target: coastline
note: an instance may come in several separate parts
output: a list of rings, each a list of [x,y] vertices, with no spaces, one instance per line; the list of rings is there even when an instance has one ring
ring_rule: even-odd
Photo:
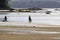
[[[21,27],[34,27],[32,26],[39,27],[60,27],[60,25],[56,25],[46,24],[35,23],[31,23],[21,22],[0,22],[0,26],[10,26]]]

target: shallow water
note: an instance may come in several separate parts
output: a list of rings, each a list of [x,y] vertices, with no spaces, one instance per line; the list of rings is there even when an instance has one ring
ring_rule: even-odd
[[[53,13],[49,14],[41,13],[21,13],[17,12],[19,13],[14,13],[4,14],[0,14],[0,18],[4,19],[4,16],[8,16],[7,17],[8,22],[27,22],[28,24],[29,20],[29,16],[31,16],[32,22],[32,23],[36,23],[47,24],[56,25],[60,25],[60,13]]]

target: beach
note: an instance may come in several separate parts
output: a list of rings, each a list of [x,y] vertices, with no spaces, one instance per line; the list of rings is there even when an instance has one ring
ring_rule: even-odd
[[[44,25],[43,24],[38,24],[39,26],[36,26],[37,24],[34,24],[34,25],[32,23],[19,23],[19,24],[23,24],[23,25],[16,26],[16,25],[13,26],[13,25],[8,25],[11,24],[11,22],[10,23],[9,22],[3,22],[2,23],[0,22],[0,40],[60,40],[60,25],[46,25],[44,24]],[[29,24],[30,25],[30,24],[34,26],[29,26],[24,24]],[[12,24],[18,24],[18,23],[14,23],[12,22]],[[1,24],[3,24],[4,26],[1,26]],[[35,27],[32,27],[35,26]],[[5,25],[4,25],[5,24]],[[6,25],[7,24],[7,25]],[[24,25],[24,26],[23,26]]]
[[[0,31],[0,40],[60,40],[60,30],[59,32],[60,28],[54,28],[50,27],[49,29],[49,27],[45,27],[45,29],[43,26],[43,28],[39,27],[41,28],[1,28]],[[2,29],[2,30],[1,31],[1,29]],[[8,29],[8,30],[7,31],[7,29]],[[11,30],[10,31],[10,29],[11,29]],[[13,29],[13,30],[12,31],[12,29]],[[27,30],[28,30],[28,31],[27,32]]]
[[[7,21],[4,22],[0,21],[0,40],[60,40],[60,12],[58,11],[55,12],[54,10],[51,14],[41,13],[26,13],[22,12],[24,13],[18,12],[12,12],[4,14],[3,11],[0,15],[0,16],[2,19],[3,20],[6,15],[7,17]],[[32,21],[30,23],[29,20],[29,16],[31,16]]]

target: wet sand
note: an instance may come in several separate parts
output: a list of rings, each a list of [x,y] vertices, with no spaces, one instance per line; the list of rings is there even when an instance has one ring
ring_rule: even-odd
[[[1,34],[0,36],[0,40],[52,40],[48,37],[50,36],[44,35],[39,35],[41,34],[37,35],[11,35]]]
[[[3,22],[1,23],[0,21],[0,40],[60,40],[60,25],[51,25],[41,24],[27,23],[13,22],[15,23],[11,22],[13,23],[9,22]]]
[[[0,26],[0,40],[60,40],[60,27],[55,26],[57,27],[21,27],[23,26],[19,27],[14,26],[16,27],[12,26],[7,26],[3,27],[5,26]]]

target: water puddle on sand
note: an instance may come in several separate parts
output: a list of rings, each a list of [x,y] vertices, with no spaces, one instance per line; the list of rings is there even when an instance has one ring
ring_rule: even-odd
[[[51,39],[53,39],[60,40],[60,37],[51,37]]]

